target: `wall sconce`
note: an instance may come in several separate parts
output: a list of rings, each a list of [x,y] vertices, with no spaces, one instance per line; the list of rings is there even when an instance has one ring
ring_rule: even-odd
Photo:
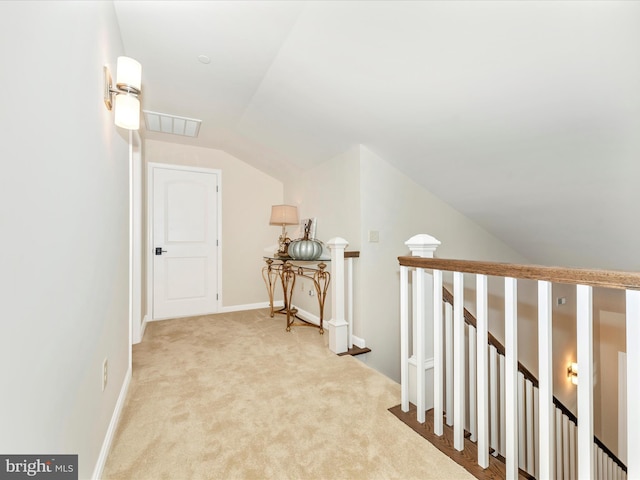
[[[274,205],[271,210],[270,225],[282,225],[282,232],[279,238],[279,248],[276,254],[282,257],[287,257],[288,255],[287,251],[288,245],[291,241],[287,236],[285,228],[286,225],[295,225],[299,224],[297,207],[290,205]]]
[[[578,385],[578,364],[576,363],[570,363],[567,369],[567,376],[574,385]]]
[[[138,130],[140,123],[140,105],[139,96],[141,92],[141,64],[132,58],[121,56],[117,58],[116,84],[115,88],[112,84],[112,80],[110,72],[106,64],[104,67],[104,101],[108,110],[112,110],[115,100],[115,125],[130,130]]]

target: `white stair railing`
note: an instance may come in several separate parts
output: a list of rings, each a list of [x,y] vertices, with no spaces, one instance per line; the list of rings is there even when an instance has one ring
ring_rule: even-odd
[[[401,267],[401,354],[402,410],[408,412],[410,400],[416,402],[418,422],[424,422],[425,410],[434,407],[434,434],[442,436],[446,411],[446,423],[453,426],[454,448],[464,450],[464,431],[468,430],[478,443],[478,464],[485,469],[489,465],[489,453],[505,457],[507,478],[518,478],[518,468],[537,478],[573,479],[578,478],[640,478],[640,455],[628,455],[628,474],[598,445],[594,444],[593,427],[593,383],[592,286],[626,289],[627,351],[629,365],[640,365],[640,274],[434,259],[433,253],[440,242],[428,235],[419,235],[407,241],[413,256],[399,258]],[[581,373],[578,388],[578,424],[553,403],[551,282],[576,284],[577,293],[578,368]],[[538,280],[538,349],[540,380],[537,384],[518,371],[517,340],[517,278]],[[487,275],[505,277],[505,351],[501,352],[487,342]],[[464,325],[464,274],[476,274],[477,327]],[[640,413],[628,408],[627,445],[640,445]],[[442,302],[443,271],[453,271],[454,306]],[[627,406],[634,404],[630,400],[640,397],[640,379],[634,377],[629,369],[627,375]],[[425,366],[411,371],[412,360],[418,366]],[[473,412],[466,417],[466,404]],[[415,384],[415,399],[409,397]],[[428,352],[433,352],[433,359],[427,358]]]

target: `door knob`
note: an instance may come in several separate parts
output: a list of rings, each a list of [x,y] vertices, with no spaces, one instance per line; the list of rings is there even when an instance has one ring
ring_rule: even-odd
[[[156,247],[155,250],[155,255],[162,255],[162,253],[166,253],[167,251],[162,249],[162,247]]]

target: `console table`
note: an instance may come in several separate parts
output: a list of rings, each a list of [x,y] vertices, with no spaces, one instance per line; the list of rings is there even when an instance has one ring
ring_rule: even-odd
[[[327,259],[310,261],[295,260],[291,258],[286,258],[274,256],[264,257],[266,264],[261,271],[268,291],[270,304],[270,316],[273,317],[275,313],[285,314],[287,319],[286,331],[290,331],[292,326],[310,326],[319,328],[319,333],[324,334],[324,307],[331,276],[327,269]],[[297,316],[298,311],[292,304],[295,284],[298,277],[303,277],[312,280],[317,295],[319,310],[319,326],[311,323]],[[282,309],[274,312],[274,290],[279,277],[283,289],[284,305]]]

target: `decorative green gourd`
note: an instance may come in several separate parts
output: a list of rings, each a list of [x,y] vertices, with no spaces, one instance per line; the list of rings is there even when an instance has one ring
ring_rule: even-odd
[[[310,221],[309,223],[305,224],[304,231],[304,235],[303,239],[291,241],[288,247],[288,253],[291,258],[298,260],[315,260],[319,258],[323,251],[323,247],[320,241],[309,239],[309,232],[311,225]]]

